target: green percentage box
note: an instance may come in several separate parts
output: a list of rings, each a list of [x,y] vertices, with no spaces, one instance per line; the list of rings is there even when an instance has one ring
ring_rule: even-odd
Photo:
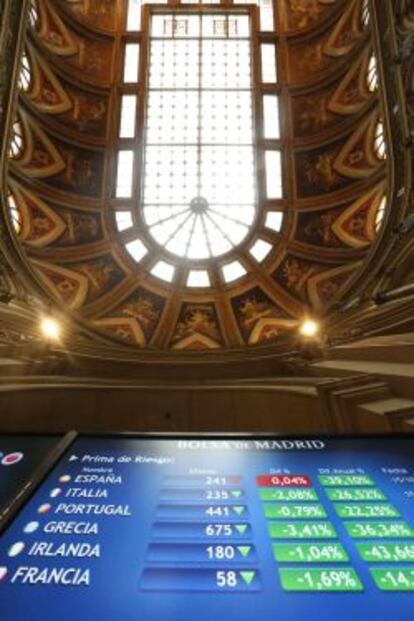
[[[391,518],[402,517],[399,511],[389,503],[368,504],[360,503],[358,504],[335,504],[334,507],[337,514],[340,518]]]
[[[286,518],[291,519],[317,519],[326,518],[327,514],[323,506],[319,504],[285,504],[276,505],[266,504],[264,507],[264,513],[267,518],[280,519]]]
[[[329,499],[334,502],[351,501],[383,501],[387,499],[384,493],[377,488],[327,488],[325,491]]]
[[[262,501],[300,502],[318,501],[318,496],[315,490],[310,488],[308,489],[301,489],[261,488],[260,490],[260,497]]]
[[[363,522],[349,522],[344,524],[349,535],[355,539],[367,539],[400,538],[414,538],[414,531],[405,521],[395,521],[383,522],[377,521]]]
[[[337,534],[332,524],[328,521],[314,522],[296,522],[282,521],[280,522],[272,522],[268,524],[269,533],[271,538],[276,539],[337,539]]]
[[[401,567],[400,568],[388,567],[383,567],[381,568],[371,568],[370,571],[377,587],[383,591],[400,591],[405,592],[410,591],[414,591],[414,569]]]
[[[358,576],[353,568],[306,568],[302,569],[290,568],[282,568],[278,570],[284,591],[309,592],[362,592],[364,588]]]
[[[337,543],[328,544],[324,543],[312,543],[308,544],[304,543],[299,544],[293,543],[291,544],[273,544],[273,551],[274,557],[277,562],[312,563],[339,563],[348,562],[349,558],[343,546]]]
[[[371,562],[414,562],[414,543],[406,542],[400,542],[398,543],[387,543],[357,544],[358,551],[364,561]]]
[[[321,485],[328,487],[339,487],[374,486],[375,484],[371,477],[367,475],[321,475],[318,477]]]

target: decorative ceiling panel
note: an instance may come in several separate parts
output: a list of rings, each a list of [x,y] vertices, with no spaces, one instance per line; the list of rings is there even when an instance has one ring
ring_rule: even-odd
[[[387,193],[386,137],[380,83],[366,2],[362,0],[286,0],[237,10],[207,7],[202,16],[195,8],[169,7],[167,16],[144,7],[142,27],[127,20],[128,0],[32,0],[19,82],[20,92],[10,148],[8,202],[10,231],[12,228],[46,295],[73,312],[99,334],[129,346],[192,352],[258,345],[287,338],[306,314],[325,315],[345,293],[349,281],[357,275],[379,233]],[[190,115],[195,93],[181,88],[164,114],[159,107],[167,104],[154,88],[147,102],[146,81],[151,43],[145,24],[152,18],[165,48],[181,60],[161,59],[160,71],[176,84],[183,66],[185,80],[192,82],[194,69],[188,28],[211,28],[206,36],[198,36],[198,43],[213,52],[205,52],[215,97],[201,94],[205,83],[199,82],[198,93],[200,107],[209,105],[209,140],[228,140],[225,156],[201,142],[197,148],[189,146],[168,163],[162,153],[168,135]],[[224,207],[210,203],[200,194],[180,211],[178,196],[203,148],[210,175],[231,188]],[[232,172],[235,159],[244,157],[246,124],[254,122],[241,109],[242,101],[253,96],[254,120],[255,169],[258,176],[255,207],[246,204],[251,188],[242,190],[243,173],[237,179]],[[254,14],[261,11],[257,41],[251,48],[253,95],[243,90],[232,98],[223,78],[243,80],[249,31],[243,29]],[[171,196],[154,210],[149,197],[148,178],[162,195],[169,166],[176,176]],[[143,136],[146,127],[158,145],[152,163]],[[214,49],[227,56],[225,73],[217,69]],[[153,166],[152,177],[147,177],[145,211],[143,166]],[[190,141],[197,127],[188,129],[185,140]],[[179,234],[188,241],[174,246]]]

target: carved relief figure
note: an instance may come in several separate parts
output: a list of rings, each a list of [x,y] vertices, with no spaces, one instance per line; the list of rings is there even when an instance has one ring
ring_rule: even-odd
[[[245,330],[251,330],[255,323],[260,319],[264,317],[268,317],[272,315],[272,306],[268,303],[264,301],[260,301],[255,297],[250,297],[245,300],[242,304],[240,308],[240,312],[242,319],[242,325]]]
[[[105,115],[107,110],[105,101],[89,101],[86,97],[76,96],[74,98],[72,116],[80,130],[83,131],[88,123],[101,121]]]
[[[64,215],[68,225],[68,234],[69,240],[73,243],[85,243],[96,240],[100,236],[101,230],[99,219],[96,215],[88,214],[72,214],[68,212]]]
[[[319,154],[314,158],[311,157],[306,159],[304,165],[305,176],[309,185],[318,187],[326,191],[331,189],[336,183],[338,179],[338,176],[334,169],[333,164],[335,157],[335,151],[328,152]]]
[[[306,98],[306,101],[304,101],[302,110],[299,114],[298,123],[299,128],[303,131],[309,130],[316,131],[324,127],[329,123],[331,116],[328,110],[328,98],[324,96],[319,99],[315,97],[312,99]]]
[[[296,325],[295,320],[290,317],[270,299],[264,291],[257,287],[232,300],[233,309],[243,337],[248,344],[255,344],[275,338],[283,332],[290,329]]]
[[[298,53],[296,60],[296,64],[302,76],[315,73],[321,70],[325,64],[325,62],[322,51],[322,42],[312,47],[310,46],[300,48],[300,56]]]
[[[117,284],[121,280],[123,273],[110,257],[106,257],[94,261],[86,262],[76,266],[76,270],[84,274],[88,279],[90,284],[89,291],[91,297],[95,298],[103,294]]]
[[[161,312],[160,308],[156,306],[155,302],[147,293],[141,292],[143,293],[138,293],[137,297],[132,297],[121,310],[122,315],[136,319],[138,321],[145,333],[152,333],[158,322]]]
[[[289,7],[292,14],[294,24],[296,28],[301,29],[305,28],[318,19],[321,12],[321,8],[317,0],[290,0]]]
[[[64,187],[77,193],[81,192],[90,196],[95,196],[99,194],[101,180],[100,168],[102,165],[102,154],[83,150],[75,150],[62,145],[61,148],[65,156],[66,162],[66,167],[62,175],[54,179],[54,184],[58,187]]]
[[[282,269],[282,278],[288,290],[293,291],[297,294],[302,291],[309,277],[315,272],[315,268],[312,266],[293,258],[286,260]]]
[[[217,342],[221,342],[221,336],[216,315],[214,306],[210,304],[186,304],[182,309],[179,320],[177,324],[173,338],[173,342],[179,341],[189,336],[196,334],[201,334],[206,336]]]
[[[232,300],[233,306],[237,321],[243,334],[247,339],[258,322],[263,319],[283,315],[263,291],[258,287]]]
[[[95,322],[100,327],[120,339],[138,346],[143,346],[149,343],[156,328],[160,318],[165,302],[165,300],[149,291],[139,288],[124,302],[117,308]]]
[[[327,246],[339,246],[338,241],[332,231],[332,223],[336,220],[336,215],[330,211],[326,212],[327,213],[318,214],[314,217],[310,219],[308,223],[304,227],[304,237],[307,237],[309,242],[316,245],[321,243]]]

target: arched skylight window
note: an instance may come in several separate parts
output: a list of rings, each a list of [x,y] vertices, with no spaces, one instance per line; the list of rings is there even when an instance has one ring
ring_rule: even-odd
[[[203,259],[224,254],[244,240],[255,217],[255,168],[252,103],[252,62],[250,48],[250,23],[248,15],[198,14],[165,14],[153,16],[150,44],[149,84],[143,183],[143,208],[144,218],[155,241],[173,254],[194,259]]]
[[[239,261],[234,261],[223,265],[222,270],[224,279],[226,283],[232,282],[238,279],[247,274],[247,271]]]
[[[115,159],[114,193],[117,229],[129,254],[156,278],[169,282],[176,278],[177,270],[185,270],[180,280],[190,287],[210,287],[213,281],[209,265],[221,263],[220,277],[227,283],[243,276],[247,269],[230,254],[239,249],[250,257],[251,264],[264,261],[273,249],[272,237],[281,231],[284,213],[278,206],[283,197],[282,168],[283,133],[279,120],[279,94],[276,43],[269,35],[275,28],[272,0],[243,0],[234,6],[220,6],[218,1],[205,4],[183,0],[174,7],[147,6],[145,20],[142,11],[145,0],[125,0],[125,27],[128,34],[124,46],[120,80],[118,147]],[[148,252],[143,255],[131,252],[132,230]],[[266,228],[265,240],[254,233],[257,227]],[[148,4],[168,4],[160,0]],[[262,119],[257,125],[257,112]]]
[[[369,26],[371,17],[370,12],[369,0],[363,0],[362,3],[361,17],[364,27],[368,27]]]
[[[375,133],[375,151],[378,159],[385,160],[387,156],[386,147],[385,135],[383,121],[379,120],[376,126]]]
[[[211,284],[209,273],[207,270],[190,270],[187,280],[187,287],[209,287]]]
[[[156,263],[151,270],[151,274],[152,274],[158,278],[167,282],[172,282],[174,276],[175,270],[174,266],[169,263],[165,261],[161,260]]]
[[[31,0],[29,8],[29,21],[30,25],[34,28],[37,26],[39,19],[39,11],[38,7],[37,0]]]
[[[368,88],[370,92],[374,92],[378,90],[379,84],[378,74],[377,61],[376,57],[373,53],[369,59],[367,77],[367,82]]]
[[[30,62],[28,57],[25,52],[22,57],[19,78],[18,85],[20,90],[25,91],[25,92],[29,90],[31,82],[31,76],[32,72]]]
[[[387,197],[385,196],[384,196],[381,201],[378,208],[376,216],[375,225],[375,229],[377,233],[379,232],[382,226],[384,220],[387,201]]]
[[[10,146],[9,155],[11,159],[17,159],[21,156],[24,149],[24,142],[23,129],[20,121],[16,121],[13,125],[12,132],[12,136]]]
[[[9,211],[11,221],[15,232],[18,236],[21,232],[22,226],[22,215],[20,210],[16,202],[14,195],[10,191],[7,198]]]

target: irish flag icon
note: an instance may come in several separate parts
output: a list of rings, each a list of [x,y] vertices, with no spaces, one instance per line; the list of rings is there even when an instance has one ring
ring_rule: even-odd
[[[21,541],[20,541],[11,545],[8,550],[8,556],[11,557],[15,557],[22,553],[25,548],[25,543]]]

